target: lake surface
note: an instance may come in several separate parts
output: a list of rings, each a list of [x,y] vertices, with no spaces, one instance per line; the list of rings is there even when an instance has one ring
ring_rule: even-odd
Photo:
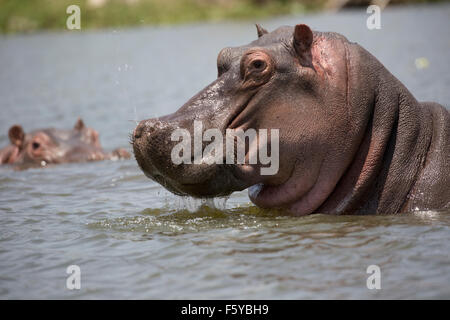
[[[227,199],[203,201],[176,197],[145,177],[134,160],[65,165],[16,172],[7,167],[0,167],[0,298],[62,299],[133,298],[166,299],[281,299],[354,298],[381,299],[404,298],[450,298],[450,212],[418,212],[414,214],[393,216],[333,216],[319,215],[297,218],[263,211],[250,204],[246,192],[235,193]],[[234,23],[203,24],[118,30],[48,33],[0,37],[0,147],[8,143],[7,132],[11,125],[19,123],[27,130],[51,126],[63,128],[72,127],[78,116],[99,131],[102,144],[108,150],[118,147],[130,147],[127,139],[137,120],[174,112],[184,102],[216,77],[216,58],[220,48],[245,44],[257,38],[253,21]],[[450,107],[450,4],[389,8],[381,14],[382,29],[371,31],[366,28],[367,13],[362,9],[331,13],[283,17],[259,22],[270,31],[281,25],[309,24],[315,30],[339,32],[368,49],[421,100],[432,100]],[[68,290],[66,269],[70,264],[81,267],[81,290]],[[368,265],[379,265],[381,272],[381,290],[369,290],[366,285]]]

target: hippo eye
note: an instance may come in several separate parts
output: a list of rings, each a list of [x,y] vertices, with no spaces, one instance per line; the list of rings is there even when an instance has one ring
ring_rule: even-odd
[[[33,142],[32,145],[33,150],[35,150],[39,148],[40,147],[40,143],[36,142]]]
[[[265,83],[270,79],[272,74],[273,74],[274,68],[273,69],[274,64],[272,59],[270,55],[264,51],[257,49],[252,49],[243,54],[240,63],[240,72],[244,87],[255,87],[261,85]]]
[[[256,69],[261,69],[265,66],[265,62],[261,60],[254,60],[252,63],[252,67]]]

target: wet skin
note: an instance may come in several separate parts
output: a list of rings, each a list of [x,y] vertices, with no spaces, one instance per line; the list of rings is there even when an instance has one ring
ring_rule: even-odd
[[[301,24],[294,27],[281,27],[270,33],[257,25],[258,39],[245,46],[222,49],[217,58],[218,78],[171,115],[141,121],[133,133],[133,148],[137,162],[146,175],[176,194],[203,197],[223,196],[248,187],[250,200],[262,208],[283,208],[296,215],[304,215],[318,212],[332,214],[355,214],[396,213],[414,210],[441,209],[450,207],[450,114],[442,105],[430,102],[418,102],[406,88],[374,57],[359,45],[336,33],[312,32],[308,26]],[[279,129],[279,170],[275,175],[265,176],[260,174],[260,164],[174,164],[171,160],[171,150],[179,142],[171,140],[171,133],[178,128],[187,129],[192,135],[194,120],[202,121],[204,130],[217,127],[225,136],[226,129]]]
[[[130,158],[130,154],[123,148],[117,149],[110,153],[105,152],[102,148],[100,144],[98,132],[91,128],[86,127],[81,119],[78,119],[73,129],[69,130],[56,129],[52,128],[36,130],[26,134],[20,125],[15,125],[10,128],[8,133],[11,144],[0,150],[0,164],[10,164],[19,169],[23,169],[31,167],[37,167],[61,163],[96,161],[110,159],[126,159]]]

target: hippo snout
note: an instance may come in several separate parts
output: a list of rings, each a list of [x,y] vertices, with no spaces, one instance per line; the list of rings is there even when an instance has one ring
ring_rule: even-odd
[[[237,188],[241,190],[244,188],[230,171],[230,166],[213,164],[204,162],[194,164],[194,148],[188,148],[190,152],[179,150],[180,144],[194,145],[193,138],[193,127],[187,122],[182,122],[168,117],[143,120],[137,125],[132,134],[132,141],[135,157],[140,167],[147,177],[159,183],[172,192],[179,195],[190,195],[196,197],[207,197],[227,195]],[[184,161],[177,161],[182,154]]]
[[[143,171],[148,177],[168,187],[173,193],[181,193],[175,188],[170,188],[172,179],[171,176],[177,171],[170,157],[173,144],[171,140],[171,133],[175,128],[170,123],[156,119],[148,119],[140,122],[133,131],[132,138],[132,144],[136,160]]]
[[[156,131],[164,128],[164,127],[168,125],[163,123],[159,120],[153,119],[147,119],[149,120],[144,120],[139,123],[134,130],[133,134],[133,138],[136,139],[140,139],[144,134],[149,135]]]
[[[157,161],[167,162],[167,154],[169,154],[169,160],[170,158],[170,152],[169,148],[170,134],[173,129],[174,128],[167,123],[156,119],[147,119],[149,120],[144,120],[139,123],[134,130],[132,140],[134,151],[139,164],[141,165],[144,160],[153,163]]]
[[[132,142],[136,157],[140,159],[150,160],[152,162],[163,159],[156,159],[160,157],[166,158],[168,150],[168,143],[170,140],[170,132],[174,129],[168,123],[155,119],[148,119],[140,122],[135,128],[133,133]]]
[[[145,126],[145,122],[147,121],[143,120],[145,121],[141,121],[136,127],[133,132],[133,136],[132,134],[133,139],[139,139],[142,135],[142,131],[143,133]]]

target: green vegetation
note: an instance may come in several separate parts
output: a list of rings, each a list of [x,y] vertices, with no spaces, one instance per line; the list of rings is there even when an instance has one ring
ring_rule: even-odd
[[[302,12],[306,10],[317,9],[321,7],[326,0],[224,0],[0,0],[0,33],[26,32],[43,29],[65,29],[67,16],[66,9],[71,4],[79,5],[81,12],[81,28],[86,29],[108,27],[114,27],[169,24],[211,20],[222,20],[256,18],[260,18],[277,15]]]
[[[359,0],[349,0],[345,1],[339,0],[0,0],[0,33],[27,32],[44,29],[65,29],[67,16],[66,9],[69,5],[75,4],[81,8],[81,28],[86,29],[108,27],[115,27],[170,24],[200,21],[209,21],[247,19],[251,18],[255,20],[271,16],[295,13],[321,9],[325,7],[333,7],[346,2],[360,5],[369,1]],[[422,2],[423,0],[391,0],[391,2]]]

